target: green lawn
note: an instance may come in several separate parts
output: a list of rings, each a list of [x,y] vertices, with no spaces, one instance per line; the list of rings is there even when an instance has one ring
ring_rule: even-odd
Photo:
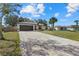
[[[11,56],[17,56],[22,55],[20,53],[20,51],[19,42],[20,44],[18,32],[7,32],[3,33],[5,40],[0,40],[0,55]]]
[[[67,31],[43,31],[41,32],[46,33],[57,36],[70,39],[74,40],[79,41],[79,32],[75,32]]]

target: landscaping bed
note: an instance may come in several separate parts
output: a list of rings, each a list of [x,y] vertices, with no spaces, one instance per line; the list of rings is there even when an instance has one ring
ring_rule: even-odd
[[[0,55],[7,56],[17,56],[21,55],[20,51],[19,42],[20,44],[18,32],[5,32],[3,33],[5,40],[0,40]]]

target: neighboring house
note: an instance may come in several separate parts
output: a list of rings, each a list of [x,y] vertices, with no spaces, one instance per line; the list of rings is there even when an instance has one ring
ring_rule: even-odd
[[[66,26],[55,26],[55,28],[54,26],[55,30],[67,30]]]
[[[78,30],[79,32],[79,26],[73,25],[70,26],[69,27],[68,25],[67,30],[73,30],[71,31],[75,30]]]
[[[19,22],[17,25],[18,31],[29,31],[40,30],[44,30],[45,28],[46,27],[42,24],[38,24],[34,22]]]
[[[79,26],[72,25],[70,26],[55,26],[55,30],[71,30],[69,31],[79,30]]]

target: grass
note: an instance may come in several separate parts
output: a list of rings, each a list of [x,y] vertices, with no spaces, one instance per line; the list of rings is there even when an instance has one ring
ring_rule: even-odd
[[[18,32],[6,32],[4,33],[3,33],[5,40],[0,40],[0,55],[7,56],[17,56],[21,55],[20,51],[19,42],[20,44]]]
[[[73,40],[79,41],[79,32],[77,30],[77,32],[65,31],[43,31],[41,32],[45,33],[57,36],[70,39]]]

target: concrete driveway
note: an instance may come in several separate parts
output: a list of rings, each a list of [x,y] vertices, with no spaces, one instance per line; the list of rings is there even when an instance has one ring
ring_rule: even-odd
[[[22,55],[25,56],[79,56],[79,42],[70,40],[71,39],[67,39],[55,36],[49,35],[50,34],[45,34],[40,32],[32,31],[21,31],[20,33],[19,31],[20,41],[20,46],[22,51]]]

